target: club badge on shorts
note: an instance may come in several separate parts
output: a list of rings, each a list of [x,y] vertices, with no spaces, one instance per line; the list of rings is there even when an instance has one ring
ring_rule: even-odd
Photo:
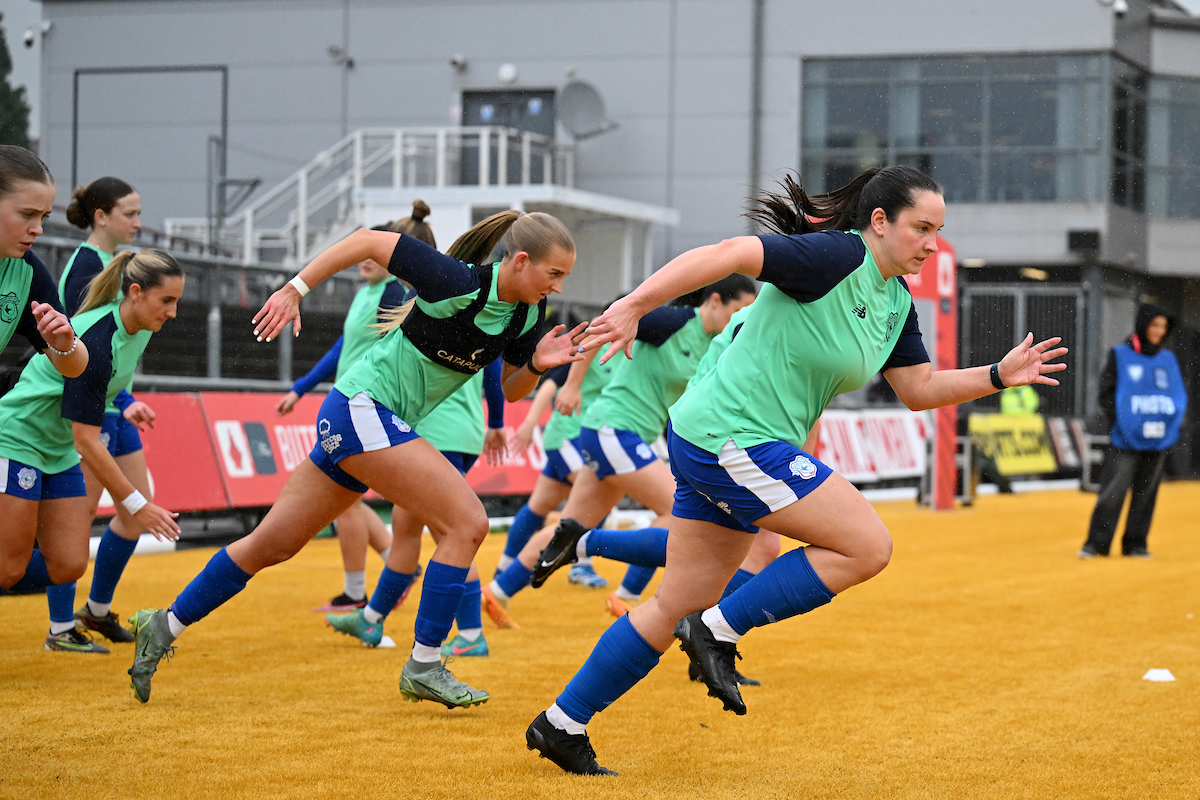
[[[808,458],[803,455],[799,455],[794,458],[789,467],[792,474],[806,480],[812,479],[817,473],[816,465]]]

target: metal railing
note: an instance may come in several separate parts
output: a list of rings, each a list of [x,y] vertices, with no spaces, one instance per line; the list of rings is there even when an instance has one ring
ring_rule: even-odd
[[[167,233],[199,241],[215,241],[220,248],[240,254],[245,263],[272,263],[292,266],[306,262],[311,256],[354,230],[362,223],[358,192],[365,188],[392,188],[466,186],[484,187],[545,184],[574,185],[574,151],[572,146],[559,143],[548,137],[509,127],[476,127],[383,129],[363,129],[353,132],[226,221],[216,237],[209,237],[207,220],[173,219],[166,222]]]

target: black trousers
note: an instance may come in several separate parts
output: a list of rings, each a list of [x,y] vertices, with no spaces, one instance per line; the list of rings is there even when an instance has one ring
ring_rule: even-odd
[[[1102,467],[1099,493],[1090,524],[1086,546],[1098,553],[1108,555],[1118,520],[1127,492],[1132,491],[1132,498],[1122,541],[1123,555],[1147,551],[1147,537],[1155,506],[1158,490],[1164,470],[1166,451],[1126,451],[1113,448],[1108,451]]]

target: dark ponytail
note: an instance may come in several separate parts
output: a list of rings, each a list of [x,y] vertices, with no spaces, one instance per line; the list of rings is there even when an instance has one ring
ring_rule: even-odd
[[[131,185],[117,177],[105,176],[94,181],[86,187],[80,186],[75,189],[66,211],[67,220],[76,227],[83,229],[94,227],[96,211],[104,211],[107,215],[121,199],[135,191]]]
[[[383,228],[392,232],[405,234],[418,239],[432,247],[437,248],[436,241],[431,227],[423,220],[431,214],[429,206],[422,199],[415,199],[413,205],[411,216],[394,221]]]
[[[745,275],[734,273],[701,289],[681,296],[674,301],[673,305],[696,307],[703,304],[714,293],[718,294],[722,303],[727,304],[745,295],[757,295],[757,286],[754,280]]]
[[[31,182],[54,186],[54,180],[47,166],[32,152],[26,148],[14,145],[0,145],[0,197],[8,195],[20,182]]]
[[[770,233],[797,234],[826,230],[862,230],[869,226],[872,213],[877,208],[882,209],[889,221],[894,221],[900,210],[913,206],[915,194],[921,190],[943,194],[942,186],[926,174],[905,165],[866,169],[845,186],[820,195],[808,196],[804,191],[801,179],[789,174],[779,183],[783,192],[765,192],[750,201],[751,206],[745,215]]]

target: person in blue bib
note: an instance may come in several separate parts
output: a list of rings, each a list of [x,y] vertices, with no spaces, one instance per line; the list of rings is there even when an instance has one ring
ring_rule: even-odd
[[[934,372],[923,347],[914,306],[902,276],[916,274],[935,252],[945,213],[941,187],[927,175],[905,166],[868,169],[843,188],[810,198],[790,175],[782,192],[760,198],[750,215],[775,234],[737,237],[679,255],[589,325],[588,350],[610,343],[602,358],[632,349],[641,316],[665,301],[736,272],[766,283],[738,334],[712,368],[671,407],[668,443],[676,483],[664,575],[655,595],[610,626],[559,698],[527,727],[525,744],[569,773],[614,774],[598,764],[584,726],[646,676],[677,637],[711,693],[736,713],[746,713],[735,678],[736,641],[751,629],[809,612],[882,570],[891,557],[891,537],[875,510],[855,487],[803,449],[810,430],[834,396],[860,387],[880,370],[905,406],[920,410],[963,402],[997,392],[1008,385],[1058,383],[1048,375],[1066,367],[1047,362],[1066,353],[1056,337],[1034,344],[1030,335],[995,365]],[[722,591],[746,556],[759,525],[809,545],[785,553],[723,600]]]
[[[83,574],[88,563],[90,528],[95,506],[89,502],[81,460],[95,478],[127,512],[131,527],[171,541],[179,537],[174,515],[150,502],[127,477],[103,440],[105,409],[118,392],[126,388],[150,337],[174,316],[184,285],[184,271],[168,253],[155,250],[119,253],[92,283],[73,323],[90,354],[86,369],[76,378],[64,378],[45,360],[35,359],[24,371],[15,388],[0,400],[0,514],[7,521],[2,541],[5,573],[16,562],[25,570],[16,588],[25,589],[72,583]],[[49,592],[51,626],[45,649],[81,652],[106,652],[77,631],[72,607],[74,596],[73,584],[68,592]]]
[[[1147,540],[1168,450],[1177,443],[1189,399],[1176,357],[1162,345],[1171,328],[1171,320],[1161,308],[1146,303],[1138,309],[1134,333],[1124,342],[1111,349],[1099,381],[1099,399],[1102,412],[1111,423],[1110,444],[1101,470],[1100,487],[1085,543],[1077,555],[1081,558],[1108,557],[1126,495],[1132,494],[1120,551],[1126,557],[1151,558]]]
[[[340,378],[368,352],[381,335],[379,324],[388,312],[400,308],[411,299],[408,287],[388,271],[387,267],[368,258],[358,265],[360,275],[368,283],[356,293],[343,325],[343,333],[330,349],[308,373],[295,381],[291,390],[277,403],[276,412],[281,416],[291,413],[299,399],[321,382]],[[386,562],[393,539],[376,513],[361,501],[336,519],[338,542],[343,561],[344,581],[342,593],[314,610],[318,613],[342,613],[366,607],[366,556],[368,547],[374,548]],[[373,229],[410,235],[434,248],[436,244],[431,227],[424,221],[431,211],[424,201],[416,199],[411,216]]]
[[[538,574],[539,556],[558,530],[565,526],[580,533],[600,524],[622,498],[628,496],[656,514],[653,525],[663,525],[669,517],[674,483],[669,469],[649,447],[666,429],[668,408],[681,396],[715,337],[723,331],[734,313],[755,300],[756,287],[751,279],[741,275],[730,275],[712,283],[689,299],[690,305],[660,307],[646,314],[634,345],[639,357],[623,364],[582,416],[578,442],[586,469],[579,469],[557,526],[547,526],[530,538],[516,559],[487,586],[483,594],[489,615],[499,625],[512,622],[507,610],[508,601],[527,586],[539,587],[549,574]],[[636,566],[639,576],[638,594],[653,574],[653,570]],[[591,369],[586,362],[574,366],[574,370]]]
[[[0,145],[0,350],[7,346],[15,334],[27,340],[37,353],[45,354],[56,371],[67,377],[78,377],[87,365],[88,357],[86,346],[79,341],[61,304],[52,276],[30,249],[43,231],[43,223],[52,211],[55,194],[54,178],[44,163],[28,149],[12,145]],[[0,573],[0,586],[6,586],[5,580],[20,578],[20,565],[13,565],[19,572],[14,576]]]
[[[59,295],[68,316],[75,317],[84,301],[90,284],[112,261],[117,247],[131,243],[140,229],[141,198],[131,185],[118,178],[107,176],[75,189],[65,215],[73,226],[91,231],[87,239],[73,252],[59,281]],[[110,609],[116,587],[143,531],[119,503],[114,517],[103,533],[96,554],[92,583],[86,603],[74,612],[75,621],[115,643],[133,642],[132,634],[120,624],[118,615]],[[143,496],[153,500],[139,429],[144,425],[154,426],[156,415],[150,406],[135,399],[128,387],[120,391],[106,407],[101,439],[125,476]],[[63,608],[75,606],[75,582],[47,587],[52,629],[65,623]],[[104,488],[85,462],[81,463],[93,519]]]
[[[410,236],[364,229],[357,231],[319,255],[271,297],[253,319],[256,337],[271,341],[291,322],[300,333],[299,304],[305,293],[335,273],[370,257],[414,288],[418,298],[407,316],[397,313],[386,320],[387,333],[338,381],[320,408],[315,449],[290,476],[275,504],[253,533],[217,553],[168,608],[140,610],[131,621],[136,639],[131,684],[139,701],[148,702],[156,667],[182,632],[242,591],[254,573],[290,558],[370,488],[429,524],[441,537],[425,571],[412,651],[400,675],[400,692],[406,699],[435,701],[450,707],[467,707],[488,701],[489,694],[457,680],[441,661],[441,650],[462,598],[469,567],[490,526],[484,508],[459,471],[412,428],[490,362],[503,357],[503,392],[510,401],[527,396],[544,370],[579,358],[575,341],[583,325],[565,335],[561,325],[542,335],[546,296],[559,292],[575,261],[574,241],[565,226],[549,214],[511,211],[490,216],[460,237],[445,255]],[[488,257],[501,244],[505,255],[497,264]]]

